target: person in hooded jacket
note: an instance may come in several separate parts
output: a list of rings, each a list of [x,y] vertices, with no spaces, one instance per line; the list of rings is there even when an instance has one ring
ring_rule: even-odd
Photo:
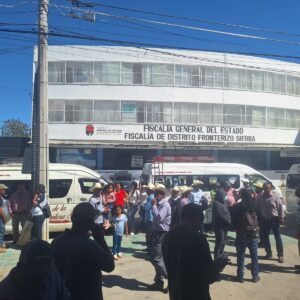
[[[225,202],[226,200],[226,192],[222,189],[217,189],[215,199],[213,202],[212,207],[212,223],[215,236],[214,258],[217,258],[224,253],[225,244],[226,244],[228,230],[231,224],[231,219],[229,211],[227,206]]]

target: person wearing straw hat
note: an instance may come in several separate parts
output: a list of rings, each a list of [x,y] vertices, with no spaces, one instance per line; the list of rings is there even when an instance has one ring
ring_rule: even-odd
[[[175,216],[175,214],[177,202],[180,197],[179,195],[180,191],[179,187],[177,186],[175,186],[175,187],[171,189],[171,196],[169,198],[169,203],[171,207],[171,215],[172,213],[171,220],[171,228],[173,228],[173,225],[175,220],[173,220]]]
[[[201,206],[203,211],[205,211],[208,207],[208,199],[205,197],[203,192],[200,187],[204,185],[204,184],[202,181],[198,180],[194,180],[191,186],[193,189],[190,194],[189,197],[189,203],[193,203],[197,204]]]
[[[172,223],[171,221],[172,226],[171,227],[173,228],[177,226],[180,222],[181,218],[181,214],[183,207],[189,203],[189,198],[191,191],[192,193],[193,188],[184,185],[180,187],[180,196],[177,201],[172,216]]]
[[[8,188],[5,184],[0,184],[0,253],[5,253],[6,251],[4,244],[5,225],[5,218],[3,208],[6,203],[6,199],[4,197]]]
[[[168,291],[164,287],[164,278],[167,279],[167,273],[164,262],[163,258],[162,253],[161,241],[164,235],[170,230],[171,216],[171,207],[168,200],[166,196],[165,186],[161,184],[156,184],[155,188],[154,197],[152,200],[153,228],[152,226],[153,231],[151,237],[151,247],[150,260],[155,269],[154,283],[148,286],[149,289],[164,292],[164,293]]]
[[[91,188],[90,189],[90,190],[93,194],[89,200],[89,203],[94,207],[96,214],[97,218],[96,216],[95,223],[96,223],[102,226],[104,222],[103,213],[105,212],[105,208],[104,206],[102,197],[101,192],[103,187],[102,186],[100,182],[95,182]]]

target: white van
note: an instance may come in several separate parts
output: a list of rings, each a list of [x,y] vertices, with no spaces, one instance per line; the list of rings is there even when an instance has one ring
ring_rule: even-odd
[[[287,206],[287,210],[290,212],[295,212],[297,209],[297,202],[295,194],[296,188],[300,188],[300,164],[293,164],[289,170],[286,182],[286,192]]]
[[[221,183],[227,181],[231,182],[233,188],[238,189],[242,187],[242,179],[248,178],[251,184],[257,181],[265,182],[270,180],[261,173],[254,169],[246,165],[231,163],[219,163],[175,162],[177,163],[169,162],[156,162],[154,163],[146,163],[143,168],[141,180],[146,183],[155,183],[160,182],[169,188],[178,185],[191,185],[193,181],[197,179],[202,181],[204,183],[203,190],[205,192],[212,190],[214,183],[218,182]],[[279,188],[275,184],[274,187],[281,197],[282,194]],[[209,192],[204,194],[209,196]]]
[[[52,215],[49,221],[49,228],[50,232],[59,231],[63,230],[71,225],[71,220],[70,216],[74,206],[78,203],[88,201],[91,195],[90,188],[94,182],[101,182],[103,185],[108,183],[96,172],[80,165],[69,164],[49,163],[49,192],[47,192]],[[23,183],[28,191],[30,190],[31,178],[30,174],[21,174],[22,164],[15,164],[13,165],[0,165],[0,183],[3,183],[9,187],[7,194],[7,199],[16,189],[18,183]],[[9,234],[12,230],[11,226],[11,222],[6,224],[6,230]]]

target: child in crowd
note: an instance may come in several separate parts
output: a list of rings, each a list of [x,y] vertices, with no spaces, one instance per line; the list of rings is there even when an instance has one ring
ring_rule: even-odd
[[[107,212],[103,214],[104,218],[104,223],[103,225],[105,229],[108,229],[110,227],[109,218],[109,213],[112,209],[115,201],[116,201],[116,198],[114,192],[114,188],[113,184],[109,183],[105,188],[104,192],[103,193],[103,203],[105,207]]]
[[[113,246],[112,250],[113,254],[115,260],[118,260],[118,258],[122,258],[121,251],[120,253],[122,239],[124,232],[124,228],[125,230],[126,236],[128,235],[128,231],[127,218],[125,214],[123,214],[123,210],[121,206],[117,206],[115,212],[115,214],[113,218],[113,222],[115,225],[115,231],[113,237]]]

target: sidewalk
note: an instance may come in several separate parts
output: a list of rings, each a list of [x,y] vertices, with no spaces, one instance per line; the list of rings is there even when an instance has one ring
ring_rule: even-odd
[[[230,236],[225,251],[230,252],[231,264],[226,267],[222,276],[222,281],[216,283],[211,286],[211,291],[212,299],[233,300],[231,299],[248,300],[246,299],[265,300],[271,299],[276,300],[296,300],[300,293],[300,287],[299,283],[300,275],[294,273],[293,265],[300,264],[300,259],[298,255],[297,244],[297,240],[284,234],[282,235],[285,253],[285,264],[280,264],[276,261],[276,257],[272,260],[260,260],[261,277],[261,281],[255,284],[250,281],[251,277],[250,270],[246,269],[245,274],[245,284],[237,283],[233,281],[236,273],[236,261],[234,243],[234,234],[230,232]],[[124,257],[116,262],[116,267],[115,271],[109,274],[104,274],[104,285],[103,290],[105,300],[114,300],[121,296],[123,300],[142,299],[165,300],[169,299],[167,295],[157,292],[147,291],[146,285],[153,282],[154,270],[150,262],[145,260],[144,243],[144,234],[125,237],[122,244],[123,248]],[[6,254],[0,254],[0,281],[8,273],[10,269],[16,265],[20,251],[12,249],[8,249]],[[273,252],[276,256],[274,239],[275,238],[271,237]],[[290,234],[293,230],[283,228],[282,232]],[[209,238],[211,249],[213,249],[213,238]],[[259,255],[262,256],[265,254],[263,249],[259,249]],[[112,238],[108,236],[107,241],[111,245]],[[250,262],[249,258],[246,258],[246,265]]]

